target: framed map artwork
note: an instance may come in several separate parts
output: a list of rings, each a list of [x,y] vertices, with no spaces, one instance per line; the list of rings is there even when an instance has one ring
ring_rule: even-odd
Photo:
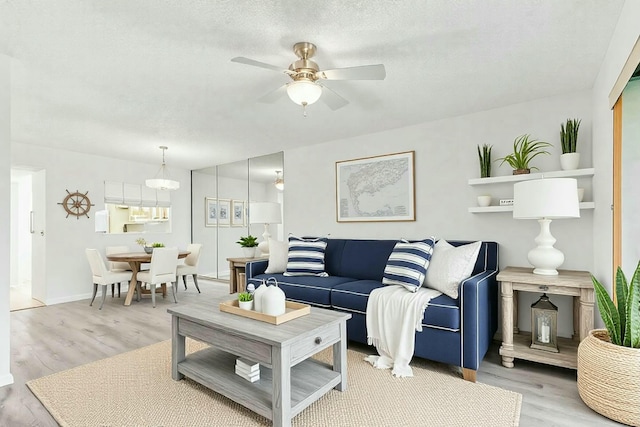
[[[218,199],[218,226],[229,226],[231,222],[231,201],[228,199]]]
[[[217,199],[213,198],[205,197],[205,227],[215,227],[217,220],[217,213],[218,209],[217,204]]]
[[[411,221],[415,221],[414,155],[414,151],[405,152],[351,160],[336,162],[336,212],[337,222]]]
[[[231,226],[246,226],[246,217],[245,202],[240,200],[233,200],[231,208],[232,211]]]

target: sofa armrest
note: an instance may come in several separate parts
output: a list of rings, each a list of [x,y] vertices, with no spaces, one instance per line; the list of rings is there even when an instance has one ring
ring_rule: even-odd
[[[268,265],[268,260],[258,260],[254,261],[251,261],[246,264],[245,272],[246,276],[246,280],[253,278],[258,275],[264,274],[266,269]]]
[[[461,316],[461,336],[462,368],[477,370],[480,363],[489,347],[498,326],[498,293],[497,270],[485,270],[465,280],[461,284],[460,300]]]

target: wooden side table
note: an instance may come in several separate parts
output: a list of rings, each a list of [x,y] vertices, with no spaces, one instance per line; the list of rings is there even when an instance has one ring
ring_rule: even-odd
[[[548,276],[533,274],[532,268],[508,267],[498,274],[497,280],[501,282],[502,312],[502,343],[499,352],[502,357],[502,365],[511,369],[515,358],[527,360],[568,368],[577,369],[577,347],[580,341],[585,338],[594,326],[594,291],[590,273],[585,271],[559,270],[558,276]],[[572,339],[558,338],[559,354],[530,348],[531,340],[531,333],[519,333],[517,326],[517,314],[518,310],[517,291],[522,291],[560,295],[568,295],[573,297],[573,327],[574,333]]]
[[[229,265],[230,275],[229,286],[230,294],[238,292],[245,292],[245,281],[241,278],[240,274],[245,274],[245,269],[246,263],[251,261],[268,259],[268,257],[257,257],[253,258],[227,258],[227,261],[229,261]]]

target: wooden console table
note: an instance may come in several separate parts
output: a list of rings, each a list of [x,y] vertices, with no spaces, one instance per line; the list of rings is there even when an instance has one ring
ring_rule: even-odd
[[[502,357],[502,365],[511,369],[515,358],[528,360],[568,368],[577,369],[577,347],[580,341],[585,338],[594,326],[594,291],[590,273],[585,271],[559,270],[558,276],[548,276],[533,274],[532,268],[508,267],[498,274],[497,280],[501,282],[502,312],[502,343],[499,352]],[[534,292],[538,294],[545,293],[554,295],[568,295],[573,297],[573,327],[574,333],[572,339],[558,338],[559,354],[530,348],[531,340],[531,333],[519,333],[517,326],[518,307],[517,296],[518,291]]]
[[[264,260],[269,258],[267,257],[256,257],[252,258],[226,258],[229,263],[230,276],[229,285],[229,293],[232,294],[238,292],[245,292],[245,280],[241,280],[241,274],[245,274],[245,267],[247,262],[258,260]]]

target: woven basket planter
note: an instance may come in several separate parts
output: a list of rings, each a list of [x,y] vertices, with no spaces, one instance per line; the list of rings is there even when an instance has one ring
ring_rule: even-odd
[[[587,337],[581,342],[578,349],[577,374],[577,383],[579,394],[584,403],[595,411],[609,418],[622,423],[634,426],[640,426],[640,350],[616,345],[610,343],[607,331],[603,329],[597,329],[591,331]]]

